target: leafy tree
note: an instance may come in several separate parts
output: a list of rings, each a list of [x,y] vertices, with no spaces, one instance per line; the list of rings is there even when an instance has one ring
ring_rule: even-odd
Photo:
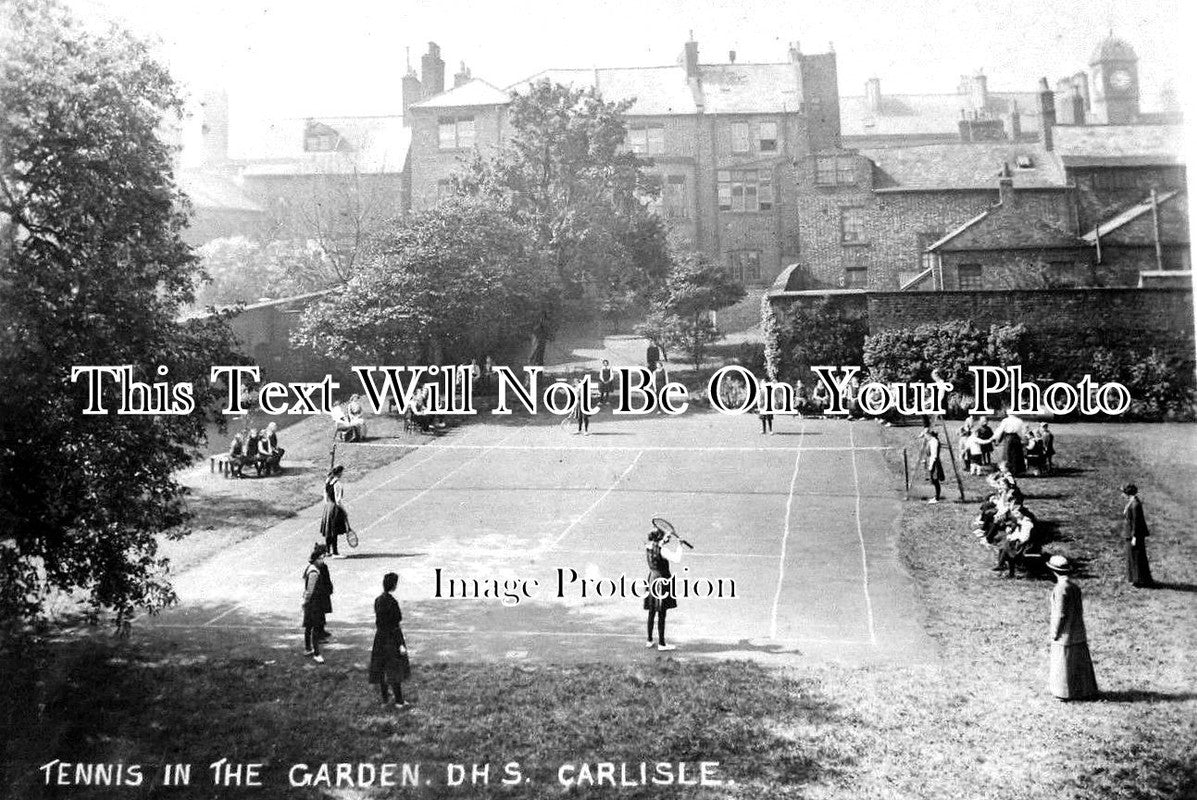
[[[318,246],[288,241],[259,242],[243,237],[227,237],[207,242],[196,250],[204,276],[197,289],[195,301],[196,306],[228,306],[240,303],[251,303],[266,298],[280,298],[329,287],[331,282],[330,265]]]
[[[312,308],[295,334],[295,342],[330,358],[383,362],[396,357],[412,363],[443,363],[445,359],[462,363],[526,339],[530,335],[545,288],[545,272],[531,234],[491,202],[469,198],[453,198],[401,222],[381,239],[375,252],[339,294]]]
[[[789,359],[780,365],[783,374],[820,365],[861,365],[865,338],[868,331],[867,315],[861,310],[847,308],[830,298],[825,298],[811,307],[793,306],[777,323],[778,350]]]
[[[664,323],[664,337],[669,343],[677,346],[690,357],[696,370],[700,367],[708,347],[720,337],[711,313],[736,303],[747,294],[742,285],[733,281],[724,269],[711,263],[699,254],[688,254],[678,259],[666,283],[665,291],[654,307],[654,317]],[[648,332],[648,328],[642,327],[638,330],[645,336]]]
[[[70,381],[72,365],[133,365],[136,379],[153,382],[159,365],[168,369],[167,381],[193,381],[197,405],[205,409],[216,389],[207,380],[211,364],[234,362],[227,324],[218,316],[183,326],[177,320],[180,307],[191,301],[198,268],[180,234],[186,223],[186,206],[171,176],[171,151],[156,135],[164,119],[181,111],[176,89],[165,69],[150,58],[144,45],[120,29],[88,34],[53,0],[13,0],[0,10],[0,221],[0,370],[7,384],[0,396],[0,613],[6,626],[36,618],[52,592],[77,592],[96,611],[108,606],[123,620],[138,606],[159,607],[173,598],[163,563],[156,555],[156,535],[185,522],[184,491],[172,475],[189,463],[204,438],[204,415],[84,415],[86,385]],[[118,403],[119,391],[108,382],[104,401],[111,412]]]
[[[489,160],[478,155],[454,181],[457,192],[499,201],[514,220],[528,227],[553,268],[552,291],[546,292],[534,326],[539,344],[532,360],[538,364],[562,314],[573,314],[612,295],[631,290],[644,300],[660,285],[670,267],[664,227],[643,203],[656,189],[643,170],[649,164],[621,147],[627,134],[623,116],[633,101],[605,102],[596,90],[570,88],[544,80],[533,84],[526,93],[514,94],[509,109],[510,138],[502,150]]]

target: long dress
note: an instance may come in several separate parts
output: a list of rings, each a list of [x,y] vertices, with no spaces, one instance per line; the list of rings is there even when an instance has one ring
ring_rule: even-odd
[[[344,534],[348,528],[348,520],[347,515],[340,501],[343,490],[339,483],[339,478],[334,477],[325,482],[325,504],[321,524],[321,533],[330,547],[334,545],[338,537]]]
[[[646,595],[643,604],[644,610],[658,611],[672,609],[677,607],[677,600],[672,590],[670,561],[665,555],[659,541],[654,541],[647,549],[646,555],[649,572],[647,579],[649,590]],[[680,556],[680,552],[676,552],[675,556]]]
[[[1149,533],[1146,523],[1141,501],[1136,494],[1130,498],[1124,510],[1125,524],[1125,537],[1127,541],[1127,581],[1137,587],[1145,587],[1153,584],[1146,548],[1146,538]]]
[[[1082,594],[1080,588],[1069,579],[1065,578],[1058,581],[1052,592],[1050,604],[1051,612],[1050,634],[1051,640],[1048,688],[1053,695],[1062,699],[1084,699],[1096,696],[1098,689],[1088,646],[1083,616]]]
[[[376,685],[384,680],[392,686],[410,678],[410,663],[407,655],[400,652],[400,648],[406,645],[401,628],[401,610],[395,598],[389,592],[384,592],[373,602],[376,619],[376,633],[373,642],[369,667],[369,682]]]

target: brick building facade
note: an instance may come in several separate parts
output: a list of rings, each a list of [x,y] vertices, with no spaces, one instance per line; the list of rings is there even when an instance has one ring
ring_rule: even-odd
[[[680,247],[701,250],[748,286],[766,287],[798,253],[798,188],[792,165],[815,151],[839,147],[838,84],[834,54],[805,54],[792,46],[786,63],[738,64],[731,53],[727,63],[699,63],[697,42],[686,42],[679,64],[663,67],[544,71],[503,91],[471,77],[448,90],[428,97],[427,79],[405,78],[405,106],[412,139],[409,160],[412,208],[425,208],[440,198],[452,173],[476,150],[484,155],[504,140],[508,95],[541,80],[582,88],[596,87],[607,101],[635,100],[626,115],[628,148],[650,160],[662,190],[656,206],[673,239]],[[439,48],[431,44],[425,62],[435,77],[440,56]],[[408,103],[406,91],[425,99]]]

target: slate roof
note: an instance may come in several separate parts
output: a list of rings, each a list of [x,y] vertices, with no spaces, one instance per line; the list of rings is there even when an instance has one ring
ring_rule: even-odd
[[[1151,212],[1153,204],[1151,198],[1149,197],[1139,203],[1126,209],[1120,213],[1100,224],[1092,230],[1082,236],[1085,241],[1091,244],[1095,244],[1099,237],[1104,237],[1130,223],[1147,213]],[[1157,195],[1156,203],[1161,206],[1182,194],[1181,189]]]
[[[232,180],[220,175],[193,169],[181,169],[176,174],[179,187],[190,199],[195,210],[217,210],[226,211],[263,212],[262,207],[246,196]]]
[[[840,96],[841,134],[847,138],[857,137],[919,136],[940,135],[958,138],[962,110],[971,113],[977,110],[972,108],[970,98],[960,93],[882,95],[879,113],[869,109],[865,96]],[[1010,114],[1016,103],[1020,116],[1020,128],[1024,137],[1030,138],[1038,135],[1040,123],[1038,97],[1034,92],[992,92],[987,93],[986,112],[992,117],[1001,118],[1008,128]]]
[[[410,129],[404,127],[401,116],[375,116],[371,117],[322,117],[313,119],[295,118],[264,120],[254,125],[239,126],[231,130],[230,157],[243,166],[242,174],[249,176],[280,176],[326,174],[397,174],[403,171],[411,138]],[[312,122],[325,126],[342,135],[337,151],[309,152],[304,151],[305,133]]]
[[[510,101],[509,93],[503,91],[484,80],[475,78],[462,85],[441,93],[418,103],[412,104],[411,108],[450,108],[504,105]]]
[[[1054,149],[1067,167],[1101,166],[1147,166],[1184,164],[1184,129],[1178,125],[1087,125],[1083,126],[1054,126],[1053,131]]]
[[[1057,156],[1036,143],[958,143],[894,147],[864,148],[858,151],[874,163],[874,189],[879,192],[996,189],[998,177],[1005,163],[1011,167],[1015,189],[1052,189],[1066,187],[1066,177]],[[1031,168],[1023,169],[1017,167],[1020,157],[1030,157]]]
[[[967,251],[1033,249],[1064,249],[1085,246],[1086,242],[1070,232],[1042,219],[1029,215],[1014,225],[1003,219],[1007,214],[1020,214],[1018,206],[1007,207],[999,204],[962,225],[928,247],[926,251]]]

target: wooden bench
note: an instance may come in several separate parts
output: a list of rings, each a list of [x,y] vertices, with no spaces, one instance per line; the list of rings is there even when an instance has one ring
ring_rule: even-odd
[[[224,453],[210,456],[210,472],[214,473],[218,471],[227,477],[229,473],[229,457],[227,453]]]

